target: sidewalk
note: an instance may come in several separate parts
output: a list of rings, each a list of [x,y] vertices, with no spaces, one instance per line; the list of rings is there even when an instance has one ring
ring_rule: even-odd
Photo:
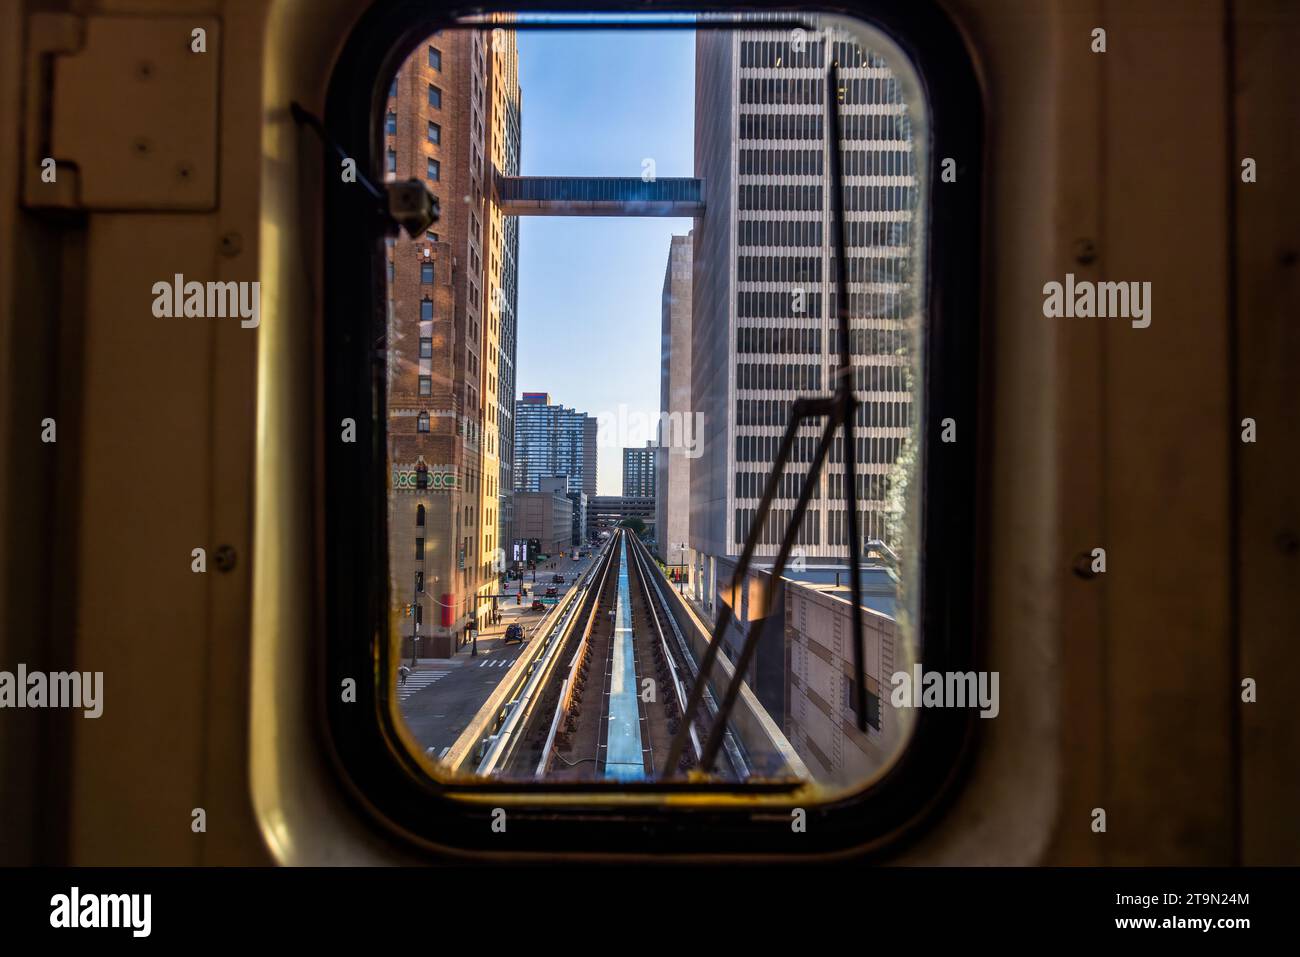
[[[526,640],[531,638],[536,627],[550,610],[550,604],[542,611],[533,611],[530,606],[534,598],[542,597],[548,587],[558,587],[560,598],[574,586],[591,565],[594,557],[590,556],[580,562],[558,560],[555,568],[538,568],[535,581],[528,572],[522,581],[527,593],[517,605],[516,598],[520,584],[518,580],[508,582],[509,597],[499,599],[497,607],[501,618],[499,624],[489,625],[478,632],[477,647],[479,656],[503,647],[502,639],[508,626],[514,623],[522,624]],[[473,641],[457,646],[451,658],[419,658],[421,665],[426,663],[439,665],[472,659]],[[556,573],[565,576],[565,585],[554,586],[551,579]],[[513,643],[508,648],[519,647]]]

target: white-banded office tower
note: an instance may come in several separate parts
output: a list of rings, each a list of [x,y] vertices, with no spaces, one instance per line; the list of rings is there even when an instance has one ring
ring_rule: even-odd
[[[695,171],[705,182],[706,209],[694,232],[691,398],[705,430],[701,458],[692,463],[690,532],[698,597],[711,608],[719,577],[716,563],[740,554],[771,468],[794,399],[832,393],[838,364],[830,150],[836,147],[826,117],[827,66],[838,60],[840,102],[852,360],[860,405],[856,436],[859,527],[863,541],[878,539],[897,547],[902,454],[914,423],[910,369],[917,326],[910,281],[916,189],[912,126],[897,80],[878,55],[827,31],[800,33],[761,29],[697,33]],[[842,438],[836,439],[796,542],[807,562],[844,560],[849,554]],[[757,555],[774,556],[810,466],[821,425],[803,426]]]

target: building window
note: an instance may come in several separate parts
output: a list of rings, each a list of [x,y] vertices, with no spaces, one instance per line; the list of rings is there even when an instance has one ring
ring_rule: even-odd
[[[431,158],[427,158],[427,176],[430,181],[437,181],[440,179],[440,164],[438,160]]]
[[[434,267],[432,263],[421,263],[421,280],[422,284],[432,284],[434,281]],[[430,314],[429,318],[433,318]]]
[[[394,262],[390,261],[387,264],[387,273],[389,283],[394,282],[395,274]]]
[[[386,157],[387,171],[395,173],[397,168],[397,155],[395,151],[391,149],[387,151]]]
[[[442,93],[440,89],[431,84],[428,87],[428,102],[430,106],[437,108],[441,108],[441,103]]]
[[[415,539],[415,556],[416,560],[424,560],[425,554],[425,540],[422,536]]]
[[[436,145],[440,144],[441,138],[441,129],[440,125],[432,121],[428,121],[427,136],[429,142]]]
[[[432,391],[431,376],[419,376],[419,395],[424,396],[430,396]]]
[[[395,76],[392,82],[390,88],[389,97],[396,97],[397,93],[397,79]]]
[[[425,524],[425,507],[422,503],[417,506],[416,521],[416,525],[422,528]],[[424,413],[425,417],[427,418],[427,413]]]
[[[436,243],[439,242],[439,234],[431,230],[427,230],[426,233],[426,238],[428,241]]]
[[[432,338],[423,336],[420,340],[420,350],[419,354],[420,358],[432,358]]]
[[[396,113],[391,111],[387,114],[386,121],[386,132],[390,135],[396,134]]]
[[[430,429],[430,418],[427,412],[421,412],[417,418],[417,433],[429,433]],[[420,520],[419,524],[423,524],[423,506],[421,506],[420,516]]]
[[[435,70],[441,71],[441,53],[436,47],[428,46],[428,66]]]

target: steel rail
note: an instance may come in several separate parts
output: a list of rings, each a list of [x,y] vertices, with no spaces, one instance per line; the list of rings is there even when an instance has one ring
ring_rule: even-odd
[[[662,652],[669,667],[676,699],[684,721],[687,693],[679,676],[680,667],[677,658],[670,647],[660,621],[661,615],[666,615],[667,611],[660,605],[663,596],[652,594],[651,588],[658,585],[652,581],[646,567],[648,560],[639,547],[634,547],[635,560],[652,622],[658,635]],[[698,730],[693,723],[690,729],[691,741],[697,763],[701,757],[702,751]]]
[[[600,597],[604,592],[611,564],[608,554],[602,561],[602,569],[600,581],[594,592],[581,638],[568,667],[568,673],[564,681],[540,760],[534,774],[535,778],[543,778],[550,764],[552,753],[561,720],[567,714],[572,702],[575,680],[585,651],[589,644],[590,636],[599,613]]]
[[[519,695],[510,699],[508,706],[509,712],[495,733],[487,739],[491,743],[475,771],[482,776],[489,776],[508,763],[522,735],[516,733],[526,718],[530,716],[535,697],[549,676],[574,622],[578,611],[586,597],[596,570],[594,565],[584,574],[580,588],[566,604],[564,610],[546,635],[542,649],[534,655],[528,666]]]

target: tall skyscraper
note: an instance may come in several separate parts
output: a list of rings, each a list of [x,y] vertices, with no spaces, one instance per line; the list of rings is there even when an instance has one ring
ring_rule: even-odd
[[[504,215],[497,204],[489,201],[486,221],[488,225],[487,278],[487,349],[495,361],[489,364],[489,389],[493,402],[490,415],[493,445],[497,453],[498,468],[495,483],[498,501],[498,541],[509,545],[514,464],[514,408],[516,383],[519,229],[518,217]],[[490,34],[486,110],[489,135],[487,153],[491,162],[491,174],[518,175],[520,171],[522,95],[518,78],[518,51],[514,32],[499,28]]]
[[[656,539],[659,556],[672,565],[686,564],[689,560],[685,555],[689,541],[691,455],[696,451],[695,443],[703,437],[698,433],[691,395],[691,372],[692,234],[672,237],[665,272],[662,300],[660,435],[656,455]]]
[[[701,457],[691,463],[691,543],[697,551],[698,596],[711,608],[722,563],[742,549],[783,433],[790,404],[799,396],[828,395],[834,388],[837,354],[832,201],[829,189],[829,150],[840,147],[825,128],[827,65],[832,56],[840,65],[839,99],[844,131],[843,155],[852,360],[860,406],[857,427],[858,481],[861,537],[897,543],[888,492],[901,471],[895,465],[913,424],[909,355],[914,319],[908,285],[916,187],[911,125],[896,78],[879,57],[825,31],[809,33],[798,45],[786,30],[697,33],[695,171],[707,184],[709,203],[694,232],[692,352],[693,401],[706,426]],[[796,542],[806,559],[841,558],[848,552],[842,439],[837,437]],[[812,459],[820,425],[803,426],[757,555],[774,556]]]
[[[514,487],[515,491],[538,491],[541,478],[559,475],[567,475],[569,492],[585,492],[590,498],[595,496],[597,469],[597,418],[567,407],[552,404],[548,393],[525,392],[515,406],[515,434]]]
[[[653,442],[647,442],[645,448],[623,448],[622,496],[655,498],[655,483],[657,450]]]
[[[520,100],[513,33],[448,30],[428,38],[399,69],[391,86],[384,126],[386,178],[421,178],[440,201],[441,217],[422,237],[389,239],[388,377],[390,601],[393,631],[404,636],[403,654],[409,653],[412,633],[420,635],[422,655],[449,655],[468,621],[483,622],[488,614],[500,546],[502,474],[509,474],[509,447],[501,449],[502,403],[509,405],[513,390],[516,233],[495,207],[490,179],[494,165],[518,170]]]

